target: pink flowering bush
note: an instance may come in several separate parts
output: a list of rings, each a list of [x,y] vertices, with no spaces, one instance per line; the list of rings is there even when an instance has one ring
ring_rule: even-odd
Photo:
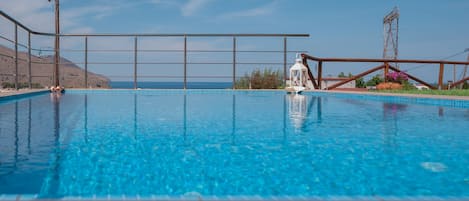
[[[387,82],[393,82],[403,84],[403,83],[408,81],[408,79],[409,79],[407,74],[403,72],[392,72],[387,74],[386,79]]]

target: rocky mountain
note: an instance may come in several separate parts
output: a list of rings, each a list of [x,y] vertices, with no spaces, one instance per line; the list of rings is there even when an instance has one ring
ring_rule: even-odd
[[[85,78],[85,71],[74,63],[64,58],[61,58],[60,73],[60,84],[67,88],[110,88],[110,80],[105,76],[93,73],[88,71],[88,86],[85,86],[84,80]],[[53,78],[54,64],[50,64],[54,62],[54,56],[45,56],[43,57],[31,56],[32,63],[31,67],[32,75],[32,83],[35,88],[39,88],[51,86],[53,83]],[[11,75],[15,73],[15,62],[14,58],[15,54],[14,50],[0,45],[0,83],[5,86],[14,84],[15,80],[14,76]],[[24,86],[28,81],[28,54],[24,52],[19,52],[18,55],[19,60],[18,65],[19,83]]]

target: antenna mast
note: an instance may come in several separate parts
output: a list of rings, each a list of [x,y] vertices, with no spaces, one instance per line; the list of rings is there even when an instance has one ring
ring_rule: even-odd
[[[397,7],[394,7],[392,11],[384,17],[383,21],[384,33],[384,37],[383,58],[386,59],[397,59],[398,55],[398,41],[399,19],[399,11]]]

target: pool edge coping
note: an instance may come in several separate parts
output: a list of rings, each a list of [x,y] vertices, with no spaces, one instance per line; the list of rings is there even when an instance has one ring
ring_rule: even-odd
[[[348,91],[326,90],[306,90],[303,92],[310,93],[327,93],[344,94],[365,95],[390,96],[416,98],[444,99],[447,100],[462,100],[469,101],[469,96],[456,96],[440,95],[418,94],[393,93],[366,91]],[[139,91],[199,91],[203,90],[210,91],[247,91],[249,92],[264,91],[281,92],[285,90],[281,89],[103,89],[73,88],[69,89],[66,91],[134,91],[132,90]],[[4,98],[10,97],[14,97],[26,95],[36,95],[34,94],[49,92],[49,89],[34,89],[30,90],[6,91],[0,91],[0,100]]]
[[[29,89],[27,90],[23,90],[5,91],[1,91],[0,94],[0,101],[12,99],[21,98],[36,95],[46,93],[50,91],[47,89],[33,89],[29,90]]]
[[[363,92],[357,91],[349,91],[319,90],[309,90],[304,92],[311,92],[332,93],[345,94],[366,95],[387,96],[403,97],[414,98],[426,98],[433,99],[454,100],[460,100],[469,101],[469,96],[457,96],[439,95],[419,94],[415,94],[395,93],[377,92],[371,91],[367,91]]]
[[[134,195],[95,195],[87,197],[77,196],[68,196],[52,198],[42,198],[37,195],[39,194],[0,194],[0,200],[5,201],[36,200],[67,200],[71,201],[80,200],[98,200],[96,201],[107,200],[113,201],[122,200],[139,200],[146,201],[154,200],[177,201],[184,200],[199,201],[208,200],[212,201],[219,200],[226,200],[233,201],[235,200],[246,201],[250,200],[255,201],[285,200],[294,200],[337,201],[355,201],[353,200],[362,201],[405,201],[422,200],[435,201],[440,200],[444,201],[469,200],[469,196],[378,196],[380,195],[372,196],[299,196],[267,196],[253,195],[245,196],[241,195],[235,196],[214,196],[206,195],[208,196],[198,195],[150,195],[146,196]]]
[[[347,91],[325,90],[305,90],[304,93],[317,93],[340,94],[364,95],[375,96],[401,97],[414,98],[426,98],[431,99],[452,100],[456,100],[469,101],[469,96],[456,96],[440,95],[418,94],[391,93],[382,92],[364,91]],[[73,91],[230,91],[237,92],[235,91],[248,92],[286,92],[286,91],[282,89],[98,89],[76,88],[66,90]]]

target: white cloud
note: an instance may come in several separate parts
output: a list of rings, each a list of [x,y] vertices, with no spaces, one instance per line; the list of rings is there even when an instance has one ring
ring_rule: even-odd
[[[195,15],[205,7],[205,6],[213,0],[186,0],[182,1],[172,0],[147,0],[146,3],[149,3],[156,7],[163,7],[168,8],[175,9],[180,11],[181,15],[186,17],[193,16]]]
[[[34,31],[54,33],[54,5],[53,1],[49,2],[46,0],[15,0],[13,1],[0,1],[0,6],[4,12],[11,16],[18,21]],[[60,20],[62,33],[70,33],[74,30],[85,30],[90,31],[91,28],[85,25],[87,20],[91,16],[96,20],[98,20],[113,14],[115,11],[129,5],[126,2],[118,3],[105,0],[100,0],[102,3],[73,8],[65,8],[61,7]]]
[[[96,20],[98,20],[111,15],[116,10],[120,8],[112,6],[104,6],[92,6],[80,7],[66,10],[65,12],[61,12],[61,24],[63,32],[72,33],[82,33],[73,31],[84,29],[90,30],[91,28],[85,25],[84,25],[83,21],[89,20],[90,16]]]
[[[173,0],[148,0],[144,2],[146,2],[158,7],[169,7],[172,9],[174,8],[179,10],[182,16],[188,17],[189,16],[193,16],[197,14],[199,12],[213,0],[185,0],[181,1]]]
[[[189,1],[181,6],[181,12],[183,16],[191,16],[195,15],[198,11],[204,8],[210,1],[211,0],[189,0]]]
[[[14,1],[0,1],[0,7],[1,5],[3,11],[7,11],[10,13],[8,14],[17,15],[22,15],[26,14],[30,12],[34,12],[40,10],[42,10],[46,8],[50,8],[51,4],[46,1],[36,1],[20,0],[16,0]]]
[[[250,9],[232,12],[226,13],[220,16],[219,19],[233,19],[243,17],[255,17],[267,15],[274,13],[274,12],[276,8],[276,3],[274,0],[274,2],[254,8]]]
[[[167,3],[172,2],[174,1],[162,0],[150,0],[150,3],[157,4],[169,4]]]
[[[69,30],[68,32],[72,33],[83,34],[90,34],[94,33],[94,29],[92,27],[82,26],[80,27],[74,28]]]
[[[146,50],[164,49],[169,50],[184,50],[184,42],[183,37],[157,37],[153,38],[149,37],[150,38],[142,38],[139,44],[139,49]],[[187,48],[190,50],[218,50],[222,49],[221,45],[224,41],[219,39],[215,39],[204,41],[191,40],[190,37],[187,42]]]
[[[65,6],[61,7],[61,18],[60,20],[62,33],[74,33],[81,34],[92,33],[95,31],[92,27],[87,25],[87,20],[91,19],[99,19],[113,14],[121,9],[148,3],[155,4],[162,6],[170,6],[180,10],[182,15],[187,16],[194,15],[208,4],[212,0],[190,0],[184,3],[171,0],[150,0],[142,1],[112,0],[95,0],[95,2],[100,2],[84,6],[69,8]],[[35,31],[53,33],[54,31],[54,6],[53,1],[49,2],[46,0],[14,0],[10,1],[0,0],[0,8],[15,19]],[[181,49],[183,46],[182,38],[154,38],[153,40],[149,40],[144,43],[140,43],[142,49],[151,49],[157,47],[163,47],[169,49]],[[94,48],[113,49],[126,49],[132,46],[132,42],[129,47],[126,43],[118,43],[112,38],[100,38],[100,40],[93,42]],[[189,45],[191,49],[220,49],[218,42],[212,41],[190,41]],[[61,48],[72,49],[83,44],[81,40],[64,40]],[[35,45],[41,47],[52,47],[54,42],[47,37],[42,37],[41,40],[35,40]],[[13,26],[8,30],[2,25],[1,33],[6,33],[9,37],[13,32]],[[154,28],[149,30],[150,33],[159,32],[164,28]],[[65,4],[73,0],[62,0],[61,3]]]
[[[46,1],[40,1],[18,0],[13,1],[0,1],[0,6],[4,12],[12,17],[24,25],[31,29],[35,31],[46,32],[51,32],[54,27],[53,23],[54,15],[52,7],[54,5]]]

